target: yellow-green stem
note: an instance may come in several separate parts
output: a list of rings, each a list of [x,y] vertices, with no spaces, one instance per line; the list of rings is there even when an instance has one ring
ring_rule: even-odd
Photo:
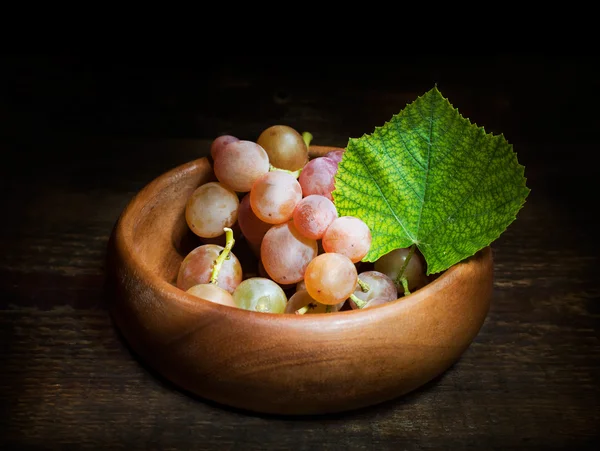
[[[401,280],[400,281],[404,289],[404,295],[407,296],[411,294],[408,287],[408,280],[405,278],[401,278]]]
[[[350,298],[357,306],[360,309],[364,308],[364,307],[367,303],[368,302],[364,301],[356,296],[353,292],[350,296]]]
[[[410,261],[416,250],[416,245],[412,244],[401,268],[396,279],[396,283],[400,282],[403,286],[405,289],[405,295],[408,290],[407,286],[407,280],[405,276],[404,278],[404,273]],[[402,281],[404,280],[405,282]],[[406,281],[406,286],[405,284]]]
[[[306,132],[306,131],[302,133],[302,137],[306,145],[307,150],[308,149],[313,138],[313,136],[310,132]]]
[[[359,278],[358,277],[357,282],[363,292],[367,292],[370,290],[370,286]]]
[[[217,284],[218,278],[219,273],[224,261],[229,258],[230,252],[235,242],[233,235],[233,230],[230,228],[224,228],[226,240],[226,244],[224,249],[219,255],[216,260],[211,273],[210,284]]]

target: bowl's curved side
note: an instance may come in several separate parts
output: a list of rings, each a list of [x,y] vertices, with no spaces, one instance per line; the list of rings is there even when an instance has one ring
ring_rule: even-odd
[[[109,307],[114,320],[131,347],[154,368],[181,387],[201,396],[227,405],[259,412],[287,414],[311,414],[342,411],[367,406],[399,396],[420,386],[444,371],[457,360],[480,330],[488,311],[492,290],[493,267],[491,249],[487,248],[449,270],[429,285],[407,297],[372,309],[320,315],[272,315],[236,309],[193,298],[169,283],[181,259],[177,252],[177,241],[183,235],[186,225],[181,219],[187,197],[198,185],[211,179],[212,171],[208,160],[200,159],[175,169],[153,181],[131,201],[117,223],[110,244],[110,270],[114,280],[115,298]]]

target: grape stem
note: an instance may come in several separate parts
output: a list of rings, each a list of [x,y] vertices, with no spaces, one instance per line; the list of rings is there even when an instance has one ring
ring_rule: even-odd
[[[313,135],[309,132],[306,131],[302,133],[302,137],[305,143],[307,149],[308,149],[313,138]]]
[[[359,278],[358,277],[357,282],[363,292],[367,292],[370,290],[370,286]]]
[[[411,294],[408,288],[408,280],[404,277],[400,279],[400,281],[404,289],[404,295],[407,296]]]
[[[368,302],[364,301],[356,296],[354,293],[352,293],[349,298],[356,304],[359,309],[362,309],[367,303]]]
[[[404,289],[404,294],[409,296],[410,292],[408,286],[408,281],[406,277],[404,277],[404,273],[410,261],[416,250],[416,245],[413,243],[410,247],[409,251],[402,266],[396,279],[396,283],[401,283]]]
[[[226,243],[225,248],[221,252],[215,261],[211,274],[210,283],[213,284],[217,284],[218,278],[219,273],[224,261],[229,258],[230,252],[235,242],[233,235],[233,230],[230,228],[224,228],[226,239]]]

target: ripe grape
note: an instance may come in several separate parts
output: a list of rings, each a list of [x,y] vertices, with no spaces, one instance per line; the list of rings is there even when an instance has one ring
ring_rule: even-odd
[[[285,309],[285,313],[305,314],[328,313],[339,311],[344,302],[334,305],[327,305],[318,302],[311,297],[305,289],[300,291],[296,291],[290,298]]]
[[[378,298],[387,301],[397,300],[398,296],[397,289],[393,280],[383,273],[376,271],[366,271],[358,275],[358,278],[369,286],[369,290],[365,293],[359,285],[354,292],[354,295],[365,302],[369,302],[374,299]],[[350,304],[353,309],[357,308],[356,304],[350,299]]]
[[[335,219],[327,229],[322,239],[322,244],[325,252],[332,252],[344,254],[354,263],[358,262],[368,253],[371,243],[372,238],[371,233],[367,225],[359,218],[352,216],[345,216]]]
[[[210,150],[213,161],[214,161],[216,154],[230,142],[239,141],[237,137],[230,135],[221,135],[212,142]]]
[[[239,200],[237,194],[232,190],[217,182],[209,182],[198,187],[192,194],[188,200],[185,212],[186,221],[191,230],[197,235],[203,238],[213,238],[223,234],[225,227],[230,227],[236,222],[239,204]]]
[[[324,157],[317,157],[308,162],[303,168],[298,180],[302,188],[303,197],[313,194],[317,194],[322,195],[333,201],[332,192],[334,189],[334,178],[338,168],[338,164],[332,159]]]
[[[293,220],[296,227],[301,234],[309,238],[317,240],[321,239],[326,230],[329,226],[338,216],[336,208],[332,201],[326,197],[321,195],[310,195],[303,198],[297,205],[293,213]]]
[[[198,284],[205,284],[209,283],[213,267],[216,259],[225,248],[221,246],[212,244],[208,244],[197,247],[193,250],[185,257],[180,266],[176,283],[177,287],[185,291],[191,287]],[[242,267],[237,257],[230,251],[229,258],[224,261],[219,272],[216,285],[232,294],[242,280]]]
[[[334,150],[327,152],[324,156],[324,157],[332,159],[334,161],[338,164],[342,159],[344,151],[342,150]]]
[[[306,284],[306,288],[311,297],[321,303],[331,305],[342,303],[354,292],[357,282],[357,272],[355,267],[351,260],[344,255],[336,253],[324,253],[313,259],[307,266],[304,279]]]
[[[289,221],[292,217],[295,208],[302,198],[302,190],[299,183],[291,174],[280,171],[273,171],[265,174],[258,179],[254,184],[250,192],[250,204],[253,211],[258,218],[264,222],[271,224],[280,224]]]
[[[309,239],[301,235],[295,227],[293,221],[271,227],[264,237],[261,247],[261,260],[265,268],[271,279],[280,284],[286,285],[296,283],[302,280],[308,264],[312,260],[317,256],[318,249],[316,240]]]
[[[394,281],[399,292],[404,294],[404,289],[401,282],[398,278],[399,274],[410,251],[410,248],[398,248],[382,256],[374,264],[374,269],[385,274]],[[416,252],[412,256],[403,273],[403,277],[407,279],[408,287],[411,292],[422,287],[427,284],[427,279],[424,270],[424,266],[419,256]]]
[[[305,143],[301,135],[294,129],[288,126],[280,125],[274,125],[263,131],[256,142],[263,147],[268,154],[270,162],[274,167],[291,171],[295,171],[304,167],[308,160],[308,151]]]
[[[253,277],[245,280],[239,284],[233,294],[233,299],[236,305],[240,308],[259,312],[272,313],[284,313],[287,302],[287,298],[282,288],[273,281],[269,279],[260,277]]]
[[[233,190],[239,192],[249,192],[254,182],[260,177],[269,171],[269,158],[266,152],[261,146],[254,142],[245,140],[237,140],[229,143],[216,153],[214,161],[214,173],[219,181]]]
[[[267,231],[271,228],[272,224],[261,221],[254,213],[250,204],[250,195],[246,194],[240,202],[238,210],[238,224],[242,234],[254,252],[258,255],[263,238]]]
[[[195,285],[186,290],[189,294],[208,301],[233,307],[237,307],[230,293],[214,284],[206,283]]]

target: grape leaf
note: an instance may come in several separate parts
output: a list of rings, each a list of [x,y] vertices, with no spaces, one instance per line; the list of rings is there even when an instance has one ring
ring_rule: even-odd
[[[340,216],[349,215],[360,217],[369,227],[373,238],[370,250],[362,261],[372,262],[394,249],[416,245],[426,259],[428,274],[438,273],[474,254],[496,240],[516,218],[516,214],[523,206],[530,191],[526,186],[523,166],[519,164],[512,147],[502,135],[487,134],[484,129],[463,118],[435,86],[369,135],[350,139],[335,178],[334,202]]]

